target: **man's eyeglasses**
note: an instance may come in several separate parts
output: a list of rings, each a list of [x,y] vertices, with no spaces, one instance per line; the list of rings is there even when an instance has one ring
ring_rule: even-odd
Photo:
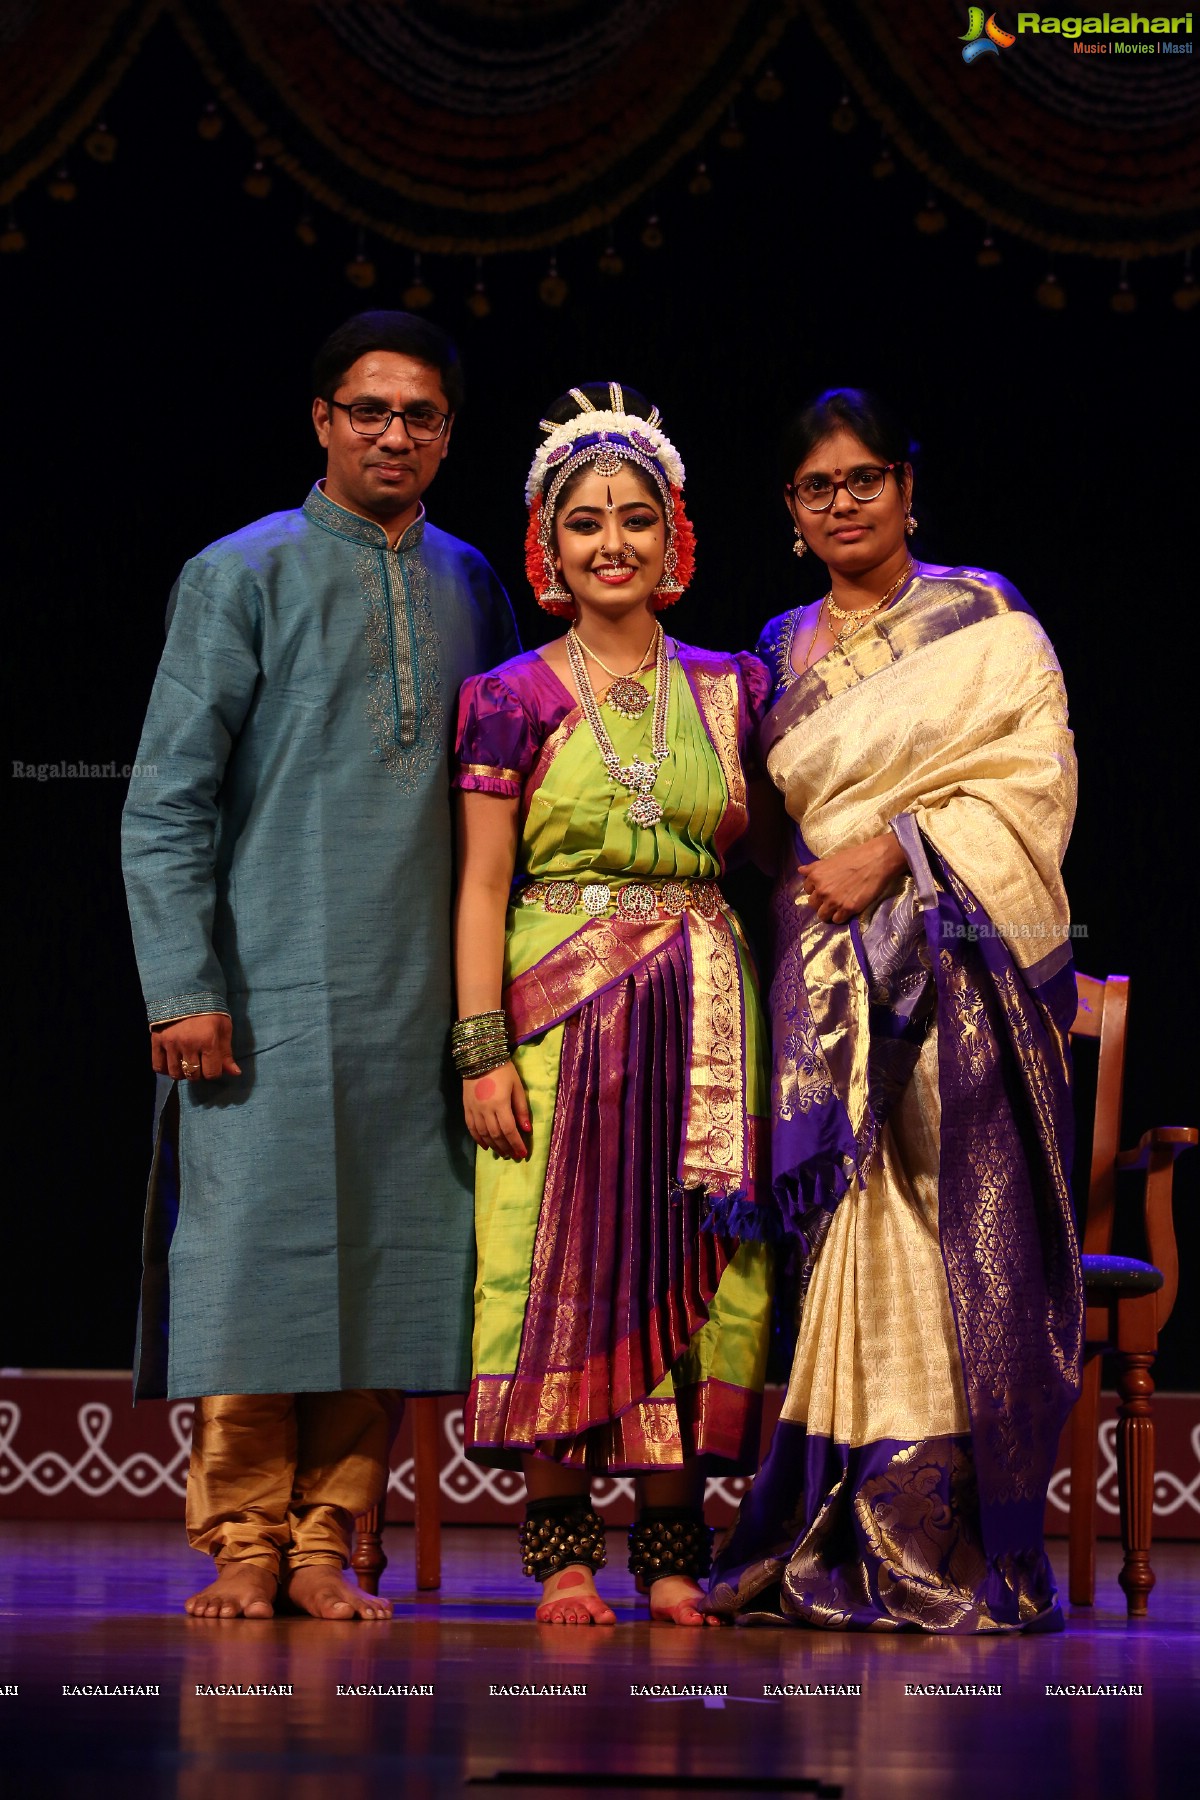
[[[378,403],[370,402],[343,403],[331,399],[327,404],[348,412],[351,428],[358,434],[368,437],[380,437],[388,431],[394,419],[400,419],[407,434],[414,443],[428,443],[438,440],[445,431],[449,415],[425,405],[418,405],[405,409],[390,409]]]
[[[808,510],[816,512],[827,510],[833,503],[839,489],[844,487],[853,499],[860,502],[870,502],[882,494],[888,475],[899,465],[893,462],[885,465],[863,465],[851,470],[845,479],[836,481],[827,475],[816,473],[802,478],[794,484],[786,484],[786,492]]]

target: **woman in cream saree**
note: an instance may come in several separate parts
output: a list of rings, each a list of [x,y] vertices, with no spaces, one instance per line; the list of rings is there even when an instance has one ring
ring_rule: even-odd
[[[778,679],[759,743],[792,822],[794,853],[777,891],[772,1157],[775,1197],[802,1246],[804,1293],[792,1376],[771,1451],[718,1561],[708,1605],[719,1615],[749,1623],[964,1632],[1062,1627],[1041,1533],[1045,1496],[1060,1429],[1077,1390],[1083,1303],[1068,1186],[1070,1135],[1067,1036],[1076,1001],[1060,863],[1074,810],[1075,774],[1061,675],[1048,639],[1019,594],[993,573],[911,563],[903,539],[912,472],[880,436],[863,395],[848,422],[829,406],[794,469],[793,493],[833,501],[797,524],[838,578],[846,549],[868,543],[841,589],[841,617],[859,615],[839,634],[824,602],[772,622],[759,647]],[[874,599],[895,573],[889,605]]]

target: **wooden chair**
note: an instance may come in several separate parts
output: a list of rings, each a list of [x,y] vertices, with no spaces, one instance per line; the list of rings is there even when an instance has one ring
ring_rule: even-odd
[[[420,1591],[440,1588],[440,1472],[438,1402],[435,1396],[410,1396],[406,1403],[413,1427],[415,1515],[414,1538],[416,1585]],[[382,1546],[382,1534],[387,1496],[356,1521],[356,1540],[351,1561],[361,1587],[372,1595],[378,1594],[380,1580],[388,1561]]]
[[[1079,1005],[1071,1035],[1099,1039],[1095,1115],[1082,1252],[1086,1305],[1083,1388],[1070,1420],[1069,1597],[1075,1606],[1094,1603],[1098,1413],[1102,1353],[1114,1350],[1118,1359],[1117,1459],[1123,1567],[1119,1577],[1130,1619],[1144,1618],[1155,1577],[1150,1564],[1155,1457],[1151,1369],[1161,1331],[1172,1311],[1178,1286],[1178,1259],[1172,1213],[1174,1159],[1200,1137],[1195,1128],[1161,1127],[1145,1132],[1135,1150],[1119,1151],[1129,985],[1127,977],[1113,975],[1104,980],[1077,975]],[[1111,1254],[1117,1199],[1117,1173],[1142,1172],[1142,1219],[1148,1262]]]

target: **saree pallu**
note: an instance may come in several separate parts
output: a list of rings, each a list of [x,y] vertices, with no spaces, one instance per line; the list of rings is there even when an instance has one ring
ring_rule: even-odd
[[[1019,596],[995,575],[924,567],[888,613],[794,681],[786,681],[762,729],[763,752],[795,825],[795,860],[777,889],[772,1159],[776,1199],[802,1249],[804,1295],[792,1377],[771,1452],[715,1569],[710,1606],[739,1621],[958,1632],[1061,1629],[1057,1595],[1041,1537],[1045,1497],[1060,1430],[1078,1389],[1083,1299],[1067,1178],[1071,1141],[1067,1032],[1076,1008],[1066,904],[1059,869],[1075,806],[1074,760],[1060,673],[1047,639]],[[893,827],[910,868],[899,888],[845,926],[821,922],[806,904],[796,866]]]
[[[770,1316],[772,1215],[765,1173],[766,1039],[754,977],[739,925],[716,886],[727,848],[746,826],[741,753],[760,714],[769,679],[754,658],[719,658],[673,645],[667,760],[655,789],[665,815],[650,831],[628,824],[629,793],[607,781],[595,739],[571,696],[536,652],[466,685],[461,699],[457,786],[521,797],[517,887],[507,921],[504,1005],[534,1123],[529,1160],[517,1164],[480,1152],[476,1177],[478,1269],[472,1382],[466,1412],[467,1453],[474,1460],[515,1467],[529,1451],[595,1470],[659,1470],[697,1454],[733,1471],[755,1468]],[[623,761],[645,750],[650,714],[628,721],[605,710],[606,726]]]

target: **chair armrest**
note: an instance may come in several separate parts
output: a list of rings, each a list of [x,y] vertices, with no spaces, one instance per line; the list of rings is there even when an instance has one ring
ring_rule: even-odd
[[[1171,1162],[1185,1149],[1196,1146],[1200,1139],[1200,1132],[1195,1128],[1177,1127],[1156,1127],[1144,1133],[1135,1149],[1119,1152],[1116,1159],[1117,1169],[1123,1171],[1144,1171],[1149,1169],[1151,1154],[1155,1151],[1169,1151]]]
[[[1118,1153],[1117,1169],[1144,1172],[1144,1225],[1150,1261],[1163,1273],[1164,1281],[1156,1300],[1157,1329],[1161,1331],[1171,1313],[1178,1289],[1178,1255],[1172,1212],[1173,1164],[1179,1153],[1200,1143],[1200,1132],[1190,1127],[1157,1127],[1144,1134],[1135,1150]]]

